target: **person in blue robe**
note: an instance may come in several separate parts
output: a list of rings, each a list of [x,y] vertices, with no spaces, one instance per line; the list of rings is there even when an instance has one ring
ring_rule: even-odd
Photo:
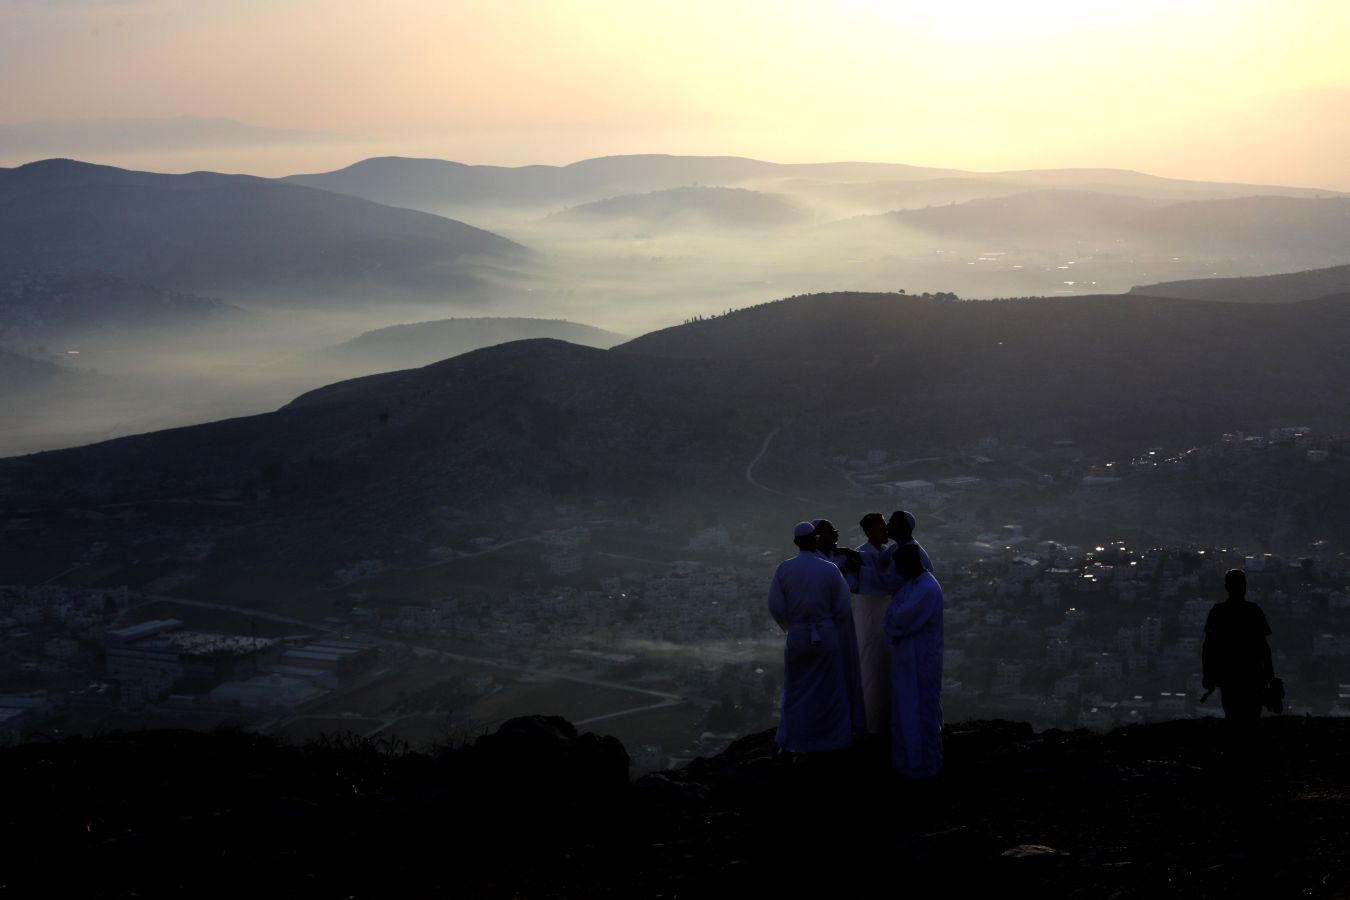
[[[892,767],[903,777],[916,780],[929,779],[941,773],[943,753],[942,736],[941,686],[943,663],[943,593],[936,579],[925,569],[917,545],[900,545],[894,556],[894,564],[905,583],[895,594],[887,608],[885,619],[885,630],[892,643],[891,684],[891,747]]]

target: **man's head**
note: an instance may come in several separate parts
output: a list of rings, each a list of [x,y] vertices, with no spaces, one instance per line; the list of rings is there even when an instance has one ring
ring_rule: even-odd
[[[1224,585],[1230,599],[1244,600],[1247,589],[1247,580],[1244,569],[1230,569],[1224,576]]]
[[[869,542],[879,547],[887,541],[885,517],[881,513],[872,512],[863,516],[859,521],[859,525]]]
[[[816,550],[816,541],[815,526],[810,522],[798,522],[794,527],[793,542],[800,550],[809,552]]]
[[[918,547],[912,544],[902,544],[897,548],[894,558],[898,574],[906,580],[912,580],[924,572],[923,566]]]
[[[828,519],[819,519],[813,521],[817,549],[826,550],[834,549],[837,545],[839,533]]]
[[[912,539],[916,521],[912,513],[902,510],[896,510],[891,516],[887,524],[887,535],[897,542],[902,544]]]

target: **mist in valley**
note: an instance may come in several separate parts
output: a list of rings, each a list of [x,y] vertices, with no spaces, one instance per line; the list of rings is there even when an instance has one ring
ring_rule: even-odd
[[[434,190],[436,171],[408,180],[395,168],[362,181],[366,198],[394,199],[515,242],[518,253],[456,259],[438,276],[413,246],[361,251],[373,267],[357,278],[339,279],[313,264],[265,278],[223,279],[218,271],[171,262],[175,251],[150,249],[135,264],[91,255],[75,266],[13,256],[4,340],[5,349],[61,370],[0,389],[0,407],[8,421],[0,452],[18,454],[273,410],[310,389],[353,377],[418,366],[504,340],[557,335],[560,321],[611,333],[580,340],[596,347],[700,317],[807,293],[845,291],[955,294],[965,299],[1113,294],[1151,283],[1311,269],[1343,262],[1347,200],[1327,192],[1171,181],[1115,172],[1036,172],[987,175],[899,167],[795,166],[662,157],[596,161],[591,169],[614,169],[572,184],[565,168],[533,198],[526,170],[498,169],[485,181],[453,204]],[[139,285],[161,278],[151,291],[186,294],[179,307],[122,309],[98,295],[102,266]],[[367,333],[404,325],[404,345],[362,355],[338,349]],[[346,255],[341,242],[361,240],[363,207],[357,207],[322,251]],[[465,322],[456,341],[448,319],[529,319],[490,334]],[[72,317],[32,313],[49,294],[66,308],[91,307]],[[405,334],[419,323],[437,323],[414,351]],[[303,179],[324,186],[341,174]]]

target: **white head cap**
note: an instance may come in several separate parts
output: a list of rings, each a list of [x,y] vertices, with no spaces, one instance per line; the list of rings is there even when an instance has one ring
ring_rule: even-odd
[[[814,533],[814,527],[812,523],[807,521],[798,522],[794,527],[794,538],[800,538],[808,536]]]

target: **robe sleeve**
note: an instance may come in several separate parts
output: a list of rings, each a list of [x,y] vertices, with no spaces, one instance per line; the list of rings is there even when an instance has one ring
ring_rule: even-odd
[[[888,636],[892,638],[902,638],[922,630],[941,612],[942,596],[940,588],[932,583],[912,592],[907,596],[899,596],[886,608],[885,629]]]
[[[859,592],[860,584],[860,567],[849,565],[849,557],[845,555],[841,555],[836,561],[841,571],[845,578],[847,586],[850,592],[855,594]]]
[[[768,599],[768,607],[770,614],[781,628],[786,631],[788,626],[787,613],[787,601],[781,587],[779,575],[776,571],[771,581]]]

